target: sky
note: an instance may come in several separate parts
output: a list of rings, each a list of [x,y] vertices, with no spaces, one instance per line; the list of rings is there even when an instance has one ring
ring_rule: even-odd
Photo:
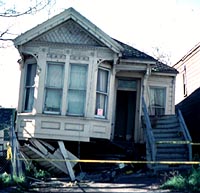
[[[152,56],[156,48],[159,48],[160,52],[169,56],[170,60],[169,65],[173,65],[179,60],[200,41],[200,0],[53,0],[55,3],[50,9],[42,11],[35,15],[28,15],[13,19],[0,18],[0,32],[8,28],[10,33],[6,36],[9,38],[15,38],[15,37],[70,7],[74,8],[93,23],[110,36],[134,47]],[[20,57],[17,50],[14,47],[11,42],[0,42],[1,47],[6,47],[4,48],[0,48],[0,105],[4,107],[17,107],[18,99],[20,75],[19,64],[18,66],[17,61]],[[6,7],[12,7],[15,3],[15,7],[23,11],[30,4],[27,4],[28,0],[0,0],[0,13],[3,7],[1,3],[2,1],[6,2]]]

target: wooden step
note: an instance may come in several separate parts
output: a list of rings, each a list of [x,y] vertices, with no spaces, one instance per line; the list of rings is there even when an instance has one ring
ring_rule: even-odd
[[[179,154],[173,153],[175,154],[168,153],[164,153],[166,154],[157,154],[156,156],[156,160],[158,161],[162,161],[160,160],[165,161],[187,161],[188,159],[188,154]]]
[[[175,128],[180,127],[179,123],[167,123],[165,124],[157,124],[153,126],[152,127],[152,128],[157,129],[166,128],[170,129],[171,127],[171,129]]]
[[[167,152],[168,153],[178,153],[183,154],[187,151],[186,150],[185,148],[157,148],[157,152],[158,154],[162,154]]]

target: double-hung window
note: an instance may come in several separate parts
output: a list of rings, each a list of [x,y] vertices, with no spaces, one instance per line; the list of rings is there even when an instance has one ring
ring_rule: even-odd
[[[64,67],[64,63],[52,62],[48,62],[47,65],[47,72],[45,88],[45,95],[44,112],[47,113],[60,114],[61,110],[62,97],[63,89],[63,77]]]
[[[28,64],[27,67],[26,79],[25,90],[25,96],[24,111],[27,112],[31,112],[33,108],[34,98],[35,81],[35,80],[37,65],[38,64],[34,63],[32,64]]]
[[[68,103],[67,113],[68,115],[83,116],[84,116],[85,110],[86,93],[87,83],[87,74],[88,66],[85,64],[70,64],[70,70],[68,83],[68,90],[67,105]]]
[[[165,113],[166,94],[166,88],[162,87],[150,87],[150,114],[153,115],[164,115]]]
[[[105,118],[107,115],[108,96],[108,92],[109,78],[109,70],[104,68],[99,68],[98,71],[97,81],[96,92],[96,101],[95,114],[96,116]]]

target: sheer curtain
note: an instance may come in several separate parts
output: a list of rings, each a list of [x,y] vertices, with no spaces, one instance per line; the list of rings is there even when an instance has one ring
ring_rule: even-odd
[[[62,95],[63,79],[63,71],[64,65],[60,64],[55,64],[49,63],[48,66],[46,84],[46,90],[45,107],[45,111],[51,111],[60,112],[61,106]]]
[[[69,79],[68,98],[68,109],[67,113],[69,114],[80,115],[84,115],[85,104],[86,96],[87,75],[87,65],[75,64],[71,64],[71,69]]]
[[[99,116],[106,116],[107,101],[108,91],[108,83],[109,71],[107,70],[99,69],[98,72],[97,84],[96,103],[96,112],[95,114]]]
[[[165,107],[166,95],[166,89],[164,88],[150,88],[150,110],[152,115],[164,115],[165,111]]]

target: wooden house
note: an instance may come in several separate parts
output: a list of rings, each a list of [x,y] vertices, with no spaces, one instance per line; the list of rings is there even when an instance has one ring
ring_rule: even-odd
[[[148,115],[154,116],[175,115],[174,103],[175,99],[175,80],[177,73],[176,69],[159,62],[152,57],[130,46],[110,37],[78,12],[71,7],[63,12],[22,34],[14,40],[14,44],[18,50],[21,56],[19,62],[21,70],[21,76],[17,119],[16,128],[17,136],[20,141],[26,140],[31,141],[35,148],[39,146],[45,145],[47,141],[60,141],[59,148],[65,141],[86,142],[97,139],[107,140],[115,142],[130,142],[136,144],[145,144],[146,136],[142,122],[143,112],[144,106]],[[32,149],[30,149],[38,154],[42,153]],[[66,153],[68,148],[65,146]],[[38,141],[32,142],[37,139]]]
[[[199,112],[200,102],[200,70],[199,65],[200,67],[200,43],[197,44],[172,67],[176,68],[179,72],[178,76],[177,74],[176,93],[176,108],[177,110],[181,110],[186,123],[189,130],[194,143],[199,143],[200,134],[199,133],[199,128],[200,110]],[[193,148],[194,156],[197,152],[198,154],[200,153],[198,145],[194,145]]]
[[[176,63],[172,66],[179,72],[176,79],[176,91],[175,89],[176,94],[175,103],[177,104],[186,98],[197,89],[198,89],[200,85],[200,81],[199,77],[200,71],[199,64],[200,66],[200,43],[196,44],[191,50]]]

